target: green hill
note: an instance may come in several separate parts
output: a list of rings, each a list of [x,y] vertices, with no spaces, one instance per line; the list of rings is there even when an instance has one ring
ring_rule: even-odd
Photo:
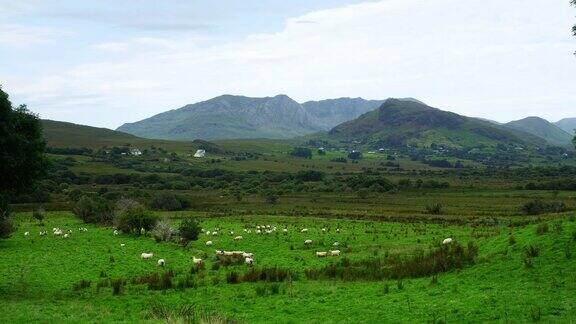
[[[478,119],[467,117],[433,108],[419,102],[394,99],[388,99],[377,109],[367,113],[354,120],[342,124],[334,128],[328,133],[328,137],[342,141],[368,145],[375,147],[379,146],[398,147],[413,145],[424,147],[434,144],[457,148],[472,147],[482,144],[489,146],[495,146],[499,144],[512,144],[525,147],[545,145],[545,141],[533,135],[511,129]]]
[[[104,128],[100,128],[58,121],[48,120],[42,120],[43,131],[44,137],[49,147],[66,148],[89,148],[96,149],[104,147],[121,146],[128,145],[138,147],[158,146],[171,151],[187,151],[194,150],[202,143],[196,142],[185,142],[143,139],[133,135]]]
[[[554,124],[566,132],[570,134],[574,134],[576,131],[576,118],[566,118],[554,123]]]
[[[505,126],[532,134],[544,139],[550,144],[556,146],[568,146],[571,144],[572,136],[561,128],[539,117],[528,117],[521,120],[509,122]]]

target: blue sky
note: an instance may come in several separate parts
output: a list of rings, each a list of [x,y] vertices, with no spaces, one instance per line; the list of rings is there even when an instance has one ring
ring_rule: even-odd
[[[24,103],[45,118],[113,128],[171,109],[226,93],[253,96],[272,96],[283,92],[298,101],[348,96],[381,99],[389,97],[415,97],[437,107],[463,114],[505,121],[538,115],[553,121],[566,117],[576,117],[576,92],[572,90],[576,79],[576,38],[571,37],[570,28],[576,21],[576,10],[570,7],[567,0],[405,0],[359,1],[349,0],[257,0],[202,1],[182,0],[80,1],[0,0],[0,82],[15,103]]]

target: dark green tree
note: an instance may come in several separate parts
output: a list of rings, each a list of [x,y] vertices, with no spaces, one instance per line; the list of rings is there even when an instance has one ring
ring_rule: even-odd
[[[13,230],[9,217],[9,209],[8,204],[12,196],[25,193],[35,186],[39,179],[46,175],[47,161],[45,155],[45,144],[42,134],[41,124],[37,116],[28,111],[25,105],[14,108],[7,93],[0,88],[0,238],[7,238]]]

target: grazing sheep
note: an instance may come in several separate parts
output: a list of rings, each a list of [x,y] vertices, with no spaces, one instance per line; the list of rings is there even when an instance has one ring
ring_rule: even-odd
[[[248,257],[246,258],[245,259],[245,263],[250,266],[252,265],[254,260],[252,258]]]
[[[335,247],[339,246],[339,242],[334,242],[333,245]]]
[[[283,231],[284,233],[288,233],[288,229],[284,228]]]
[[[120,246],[123,247],[126,245],[123,243],[121,243]]]
[[[338,229],[337,227],[336,232],[339,233],[340,231],[339,227]]]
[[[325,228],[320,229],[323,231],[321,232],[325,232],[328,230]]]
[[[140,230],[140,234],[143,235],[145,235],[146,231],[144,228],[141,228]]]
[[[316,252],[316,256],[319,257],[325,257],[327,256],[327,252]]]
[[[159,259],[157,262],[158,266],[159,266],[163,267],[165,264],[165,260],[163,259]]]
[[[153,257],[153,253],[147,253],[143,252],[142,254],[141,252],[141,259],[146,260],[151,259]]]
[[[261,234],[262,233],[260,229],[257,229],[256,232],[256,234]]]
[[[230,231],[230,233],[229,231],[230,235],[234,235],[234,231]]]
[[[40,237],[41,236],[43,236],[47,235],[47,232],[46,231],[43,231],[39,232]]]
[[[218,232],[214,231],[213,233],[212,231],[212,236],[217,236],[218,234]]]
[[[113,234],[114,232],[114,235],[119,235],[119,231],[118,230],[114,230]]]
[[[194,255],[192,259],[193,263],[193,264],[198,265],[202,264],[203,262],[204,261],[200,258],[196,258]]]
[[[453,240],[452,238],[448,238],[444,239],[442,243],[443,245],[450,244],[454,241]]]
[[[233,239],[236,241],[242,240],[244,238],[241,236],[237,236]]]
[[[330,256],[340,256],[340,250],[333,250],[331,251],[330,252]]]
[[[28,236],[29,234],[28,230],[27,232],[24,233],[24,236]]]
[[[69,233],[65,234],[64,233],[63,238],[69,238],[69,234],[67,234]]]
[[[221,250],[216,250],[216,255],[224,255],[225,251]]]
[[[305,228],[300,231],[303,233],[304,233],[308,232],[308,228]]]
[[[309,245],[313,243],[313,241],[309,239],[305,240],[304,243],[305,245]]]
[[[231,251],[232,255],[237,256],[241,256],[246,252],[242,251],[232,251],[232,253]]]
[[[223,251],[223,255],[226,256],[233,256],[234,254],[233,252],[229,251]]]
[[[62,230],[58,229],[52,233],[55,235],[58,236],[64,235],[63,234]]]
[[[211,231],[206,231],[206,235],[211,235]]]
[[[204,244],[207,246],[209,246],[213,245],[213,242],[212,241],[208,241]]]

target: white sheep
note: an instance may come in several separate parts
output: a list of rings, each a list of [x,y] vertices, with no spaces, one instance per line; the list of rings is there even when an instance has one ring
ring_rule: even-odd
[[[250,266],[252,265],[254,260],[252,258],[248,257],[246,258],[245,259],[245,263]]]
[[[230,233],[229,231],[230,235],[234,235],[234,231],[230,231]]]
[[[303,233],[304,233],[308,232],[308,228],[305,228],[300,231]]]
[[[313,241],[309,239],[305,240],[304,243],[305,245],[309,245],[313,243]]]
[[[214,231],[213,233],[212,231],[212,236],[217,236],[218,234],[218,232]]]
[[[253,253],[244,252],[242,255],[244,258],[253,258]]]
[[[24,233],[24,236],[29,236],[29,232],[28,231]]]
[[[260,229],[257,229],[255,233],[257,234],[261,234],[262,233]]]
[[[145,235],[146,231],[144,228],[141,228],[140,230],[140,234],[143,235]]]
[[[157,262],[158,266],[159,266],[163,267],[165,264],[165,260],[163,259],[159,259]]]
[[[450,244],[454,241],[453,240],[452,238],[448,238],[444,239],[442,243],[443,245]]]
[[[206,235],[211,235],[211,231],[206,231]]]
[[[47,232],[46,231],[43,231],[39,232],[40,237],[41,236],[43,236],[47,235]]]
[[[208,241],[204,244],[207,246],[209,246],[213,245],[213,242],[212,241]]]
[[[323,231],[321,232],[325,232],[328,230],[325,228],[320,229]]]
[[[224,255],[224,252],[226,251],[220,250],[216,250],[216,255]]]
[[[58,229],[56,229],[53,233],[54,235],[59,236],[63,235],[63,234],[62,230]]]
[[[339,256],[340,254],[340,250],[334,250],[330,251],[330,256]]]
[[[243,238],[243,236],[237,236],[233,239],[236,241],[242,240]]]
[[[327,256],[327,252],[316,252],[316,256],[319,257],[325,257]]]
[[[125,244],[123,243],[120,244],[121,247],[125,247]]]
[[[233,252],[229,251],[223,251],[223,255],[226,256],[233,256],[234,254]]]
[[[114,230],[113,234],[115,235],[119,235],[119,231],[118,230]]]
[[[283,231],[284,233],[288,233],[288,229],[284,228]]]
[[[143,252],[142,254],[141,252],[141,259],[146,260],[151,259],[153,257],[153,253],[147,253]]]
[[[67,233],[63,235],[63,238],[69,238],[69,234]]]
[[[339,242],[334,242],[333,245],[335,247],[339,246]]]
[[[198,265],[202,264],[203,262],[204,261],[200,258],[196,258],[194,255],[192,259],[193,263],[193,264]]]

